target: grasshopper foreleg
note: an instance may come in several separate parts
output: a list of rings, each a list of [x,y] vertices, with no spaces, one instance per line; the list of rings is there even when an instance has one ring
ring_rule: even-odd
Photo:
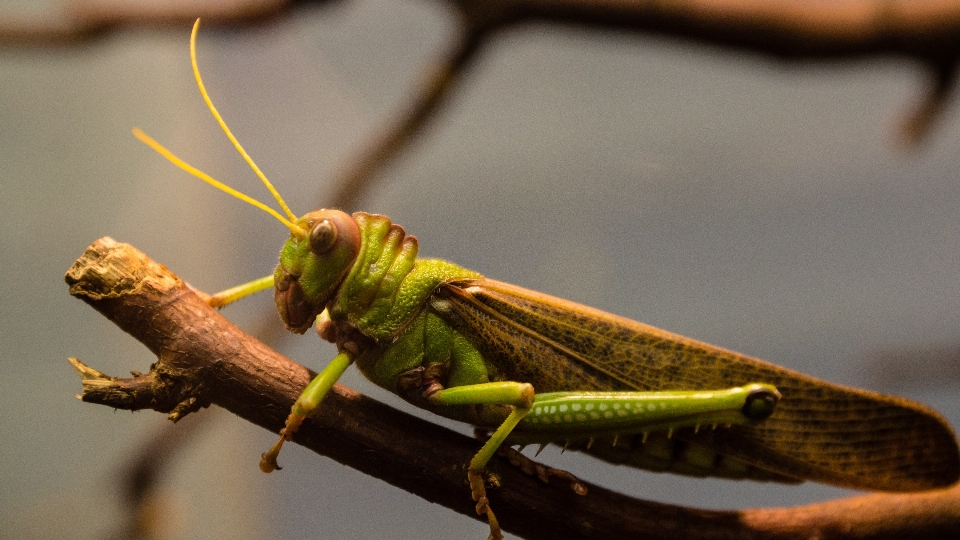
[[[274,287],[274,274],[269,275],[219,292],[212,295],[204,295],[204,299],[209,306],[216,308],[221,308],[242,298]]]
[[[292,407],[284,427],[281,431],[279,440],[265,453],[261,455],[260,468],[263,472],[267,473],[281,469],[277,463],[277,457],[284,443],[292,438],[302,423],[319,405],[321,401],[344,372],[354,361],[355,355],[345,349],[334,358],[326,368],[322,371],[308,384]]]

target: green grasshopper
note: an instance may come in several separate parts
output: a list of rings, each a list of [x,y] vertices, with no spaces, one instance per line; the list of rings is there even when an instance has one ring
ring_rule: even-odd
[[[297,218],[234,137],[212,103],[202,81],[196,59],[197,20],[191,36],[191,61],[200,92],[222,129],[278,201],[286,216],[189,166],[137,128],[133,134],[184,170],[273,215],[291,231],[274,274],[211,296],[208,303],[218,307],[273,286],[279,315],[290,332],[303,333],[315,324],[320,337],[337,345],[339,354],[304,390],[294,405],[276,444],[261,457],[261,470],[276,470],[278,453],[346,369],[354,362],[367,378],[413,404],[440,415],[472,424],[490,435],[468,466],[468,479],[477,513],[488,518],[491,539],[503,537],[487,498],[482,472],[496,451],[517,445],[558,443],[613,463],[688,475],[787,482],[810,480],[853,488],[889,491],[916,491],[952,485],[960,476],[960,457],[954,432],[935,410],[908,400],[838,385],[565,300],[489,279],[443,260],[417,258],[418,242],[386,216],[321,209]]]

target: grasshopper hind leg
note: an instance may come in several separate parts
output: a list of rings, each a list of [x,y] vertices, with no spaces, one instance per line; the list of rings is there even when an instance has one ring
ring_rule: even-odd
[[[505,381],[461,386],[446,389],[438,388],[431,391],[426,397],[433,405],[480,405],[503,404],[512,406],[512,411],[487,440],[471,461],[468,468],[468,480],[471,490],[472,499],[476,502],[476,511],[478,515],[486,515],[490,531],[488,540],[502,540],[503,536],[498,521],[490,506],[483,474],[486,465],[513,429],[529,412],[535,397],[534,389],[531,384]]]

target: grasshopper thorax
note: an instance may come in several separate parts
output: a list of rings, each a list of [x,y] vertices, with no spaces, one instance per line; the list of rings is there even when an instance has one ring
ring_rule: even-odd
[[[358,225],[351,216],[339,210],[321,209],[309,213],[298,219],[296,225],[307,234],[302,235],[292,234],[282,248],[278,265],[274,275],[276,305],[281,318],[289,331],[302,334],[310,327],[336,293],[359,253],[361,237]]]

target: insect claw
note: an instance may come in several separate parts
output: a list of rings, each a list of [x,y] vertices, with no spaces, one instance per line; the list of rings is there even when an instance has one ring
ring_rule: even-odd
[[[717,429],[717,424],[715,423],[712,424],[712,429],[715,430]]]
[[[570,440],[568,439],[564,441],[564,444],[561,450],[561,453],[563,453],[567,450],[568,446],[569,448]]]
[[[541,443],[538,449],[535,454],[535,457],[539,456],[539,455],[544,449],[547,445],[549,443]]]
[[[642,437],[641,443],[644,444],[645,444],[649,435],[649,432],[643,432]]]
[[[619,435],[617,434],[615,435],[614,436],[613,441],[611,446],[614,447],[616,447],[618,442],[618,439]]]
[[[674,428],[669,428],[667,432],[666,436],[669,440],[671,438],[674,430],[672,429]]]
[[[587,443],[586,448],[589,450],[592,446],[595,441],[595,439],[594,437],[590,437]]]
[[[698,433],[699,430],[701,426],[699,425],[701,424],[696,424],[694,428],[694,434]]]
[[[528,446],[527,444],[523,444],[522,446],[521,444],[517,450],[518,453],[522,453],[523,450]]]

